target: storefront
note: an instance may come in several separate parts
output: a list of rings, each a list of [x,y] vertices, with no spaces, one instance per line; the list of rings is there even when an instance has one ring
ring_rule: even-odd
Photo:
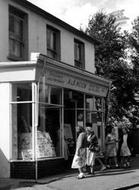
[[[0,90],[7,89],[6,91],[9,95],[7,99],[9,106],[7,104],[7,110],[3,115],[5,119],[9,117],[9,141],[10,143],[9,148],[10,154],[9,159],[10,167],[10,176],[18,178],[31,178],[35,179],[59,172],[66,167],[74,154],[76,141],[76,126],[79,125],[85,126],[85,122],[91,122],[98,137],[102,150],[104,149],[105,127],[105,105],[107,100],[108,90],[110,85],[110,81],[79,69],[53,60],[43,55],[38,55],[38,57],[32,61],[28,62],[19,62],[3,64],[0,65],[1,69],[0,82]],[[5,97],[1,95],[1,99],[0,104],[4,106]]]

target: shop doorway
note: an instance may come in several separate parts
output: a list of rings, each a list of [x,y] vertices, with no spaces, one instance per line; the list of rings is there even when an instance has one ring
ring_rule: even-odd
[[[76,129],[75,131],[76,127],[75,128],[76,124],[76,100],[75,102],[72,98],[72,95],[70,94],[71,92],[69,91],[67,92],[65,92],[64,99],[64,138],[66,142],[68,150],[68,156],[73,156],[75,152],[76,142]]]
[[[84,95],[81,93],[76,91],[70,90],[64,90],[64,136],[68,149],[68,151],[69,157],[73,157],[73,156],[75,152],[77,136],[76,131],[76,127],[78,124],[83,126],[84,120]],[[80,119],[80,117],[82,114],[82,119]]]

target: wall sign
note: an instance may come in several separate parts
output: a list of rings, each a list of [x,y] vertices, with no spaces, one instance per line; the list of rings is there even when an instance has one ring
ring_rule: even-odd
[[[82,79],[78,77],[74,77],[70,75],[70,72],[68,76],[66,73],[64,73],[53,70],[46,69],[45,72],[46,82],[49,84],[53,85],[57,85],[61,87],[65,87],[71,89],[76,90],[87,93],[104,97],[106,97],[108,89],[107,87],[96,84],[94,81],[90,82],[89,80]]]

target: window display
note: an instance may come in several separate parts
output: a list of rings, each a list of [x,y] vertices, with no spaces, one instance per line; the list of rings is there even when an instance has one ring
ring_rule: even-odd
[[[61,123],[62,95],[62,89],[57,87],[49,86],[46,84],[45,77],[42,77],[39,87],[39,110],[37,136],[38,158],[49,157],[57,157],[62,156],[62,147],[61,142],[62,144],[61,136],[62,136],[60,132],[61,130]],[[46,98],[47,96],[47,102],[46,100],[45,102]]]

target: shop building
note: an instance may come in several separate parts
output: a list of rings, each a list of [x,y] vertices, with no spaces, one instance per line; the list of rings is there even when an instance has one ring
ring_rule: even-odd
[[[0,52],[0,120],[1,124],[0,129],[0,171],[1,169],[0,177],[30,178],[35,179],[59,172],[69,165],[75,151],[76,139],[76,126],[79,125],[85,126],[85,122],[91,122],[98,137],[102,152],[105,147],[105,105],[106,105],[110,81],[95,75],[94,52],[94,46],[97,41],[88,36],[62,21],[30,3],[24,0],[20,1],[14,0],[2,0],[0,3],[0,21],[1,25],[0,34],[1,47]],[[32,52],[40,52],[38,53],[30,53]],[[4,23],[2,19],[5,19]]]

